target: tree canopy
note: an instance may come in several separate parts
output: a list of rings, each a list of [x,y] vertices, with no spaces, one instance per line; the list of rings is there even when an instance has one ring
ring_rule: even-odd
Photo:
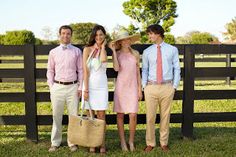
[[[226,30],[227,31],[222,34],[224,35],[226,40],[235,41],[236,39],[236,17],[235,17],[230,21],[232,22],[230,22],[225,25]]]
[[[124,8],[123,12],[131,18],[137,22],[142,25],[142,29],[144,30],[146,29],[148,25],[155,24],[161,24],[166,32],[170,32],[170,28],[175,22],[174,17],[175,19],[178,15],[176,13],[177,3],[173,0],[130,0],[123,3],[123,8]]]
[[[69,25],[71,26],[73,30],[72,41],[73,44],[81,44],[83,45],[88,43],[90,35],[94,26],[96,25],[96,23],[92,23],[88,22],[89,23],[73,23]]]
[[[211,34],[207,32],[193,31],[186,33],[186,35],[185,36],[177,37],[176,39],[176,43],[179,44],[209,44],[213,42],[219,42],[218,38]]]
[[[30,44],[34,44],[36,40],[36,39],[33,32],[32,31],[24,30],[19,30],[15,31],[7,31],[5,36],[4,37],[3,44],[6,45],[19,45]]]

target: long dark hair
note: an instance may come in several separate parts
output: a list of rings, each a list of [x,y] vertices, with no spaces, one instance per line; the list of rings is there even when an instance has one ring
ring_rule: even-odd
[[[105,36],[106,34],[106,32],[103,26],[99,25],[95,25],[93,29],[92,28],[92,32],[90,36],[89,43],[87,44],[88,48],[89,46],[93,46],[96,42],[95,39],[97,31],[100,30],[104,33]]]

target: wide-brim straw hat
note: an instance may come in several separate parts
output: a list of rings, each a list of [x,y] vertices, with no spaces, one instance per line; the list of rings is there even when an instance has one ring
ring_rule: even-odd
[[[129,33],[127,31],[123,30],[116,33],[118,34],[115,35],[115,39],[111,42],[115,43],[121,40],[128,39],[132,40],[131,41],[131,43],[135,43],[140,40],[140,34],[129,35]]]

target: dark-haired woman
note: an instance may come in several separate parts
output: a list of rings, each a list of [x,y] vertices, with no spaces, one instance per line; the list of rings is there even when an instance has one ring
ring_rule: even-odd
[[[108,108],[108,88],[106,71],[107,65],[107,54],[105,49],[106,41],[105,36],[106,38],[106,32],[103,26],[99,25],[96,25],[93,29],[90,37],[88,45],[84,48],[83,53],[83,64],[84,76],[83,97],[84,101],[88,102],[90,105],[93,112],[93,114],[97,113],[97,118],[100,119],[105,120],[105,112]],[[104,153],[106,152],[105,143],[105,134],[104,136],[104,140],[102,145],[100,148],[100,153]],[[89,152],[93,153],[95,152],[95,148],[90,148]],[[85,109],[89,109],[88,103],[84,103],[85,107]]]

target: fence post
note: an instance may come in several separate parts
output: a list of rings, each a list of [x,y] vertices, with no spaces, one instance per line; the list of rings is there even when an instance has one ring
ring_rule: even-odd
[[[194,72],[195,50],[195,46],[193,45],[187,45],[185,46],[184,55],[184,69],[183,88],[183,93],[182,112],[183,119],[182,124],[182,134],[183,138],[193,138],[193,130],[194,102]]]
[[[231,54],[226,54],[226,67],[231,67]],[[231,78],[229,77],[226,78],[226,83],[227,85],[231,85]]]
[[[35,58],[34,45],[25,45],[24,60],[24,74],[25,94],[25,112],[26,130],[26,134],[27,140],[29,140],[34,142],[38,142],[38,136],[37,117],[37,113],[36,94],[36,87],[35,68]]]
[[[0,58],[0,63],[1,65],[2,61]],[[0,78],[0,82],[2,82],[2,78]]]

